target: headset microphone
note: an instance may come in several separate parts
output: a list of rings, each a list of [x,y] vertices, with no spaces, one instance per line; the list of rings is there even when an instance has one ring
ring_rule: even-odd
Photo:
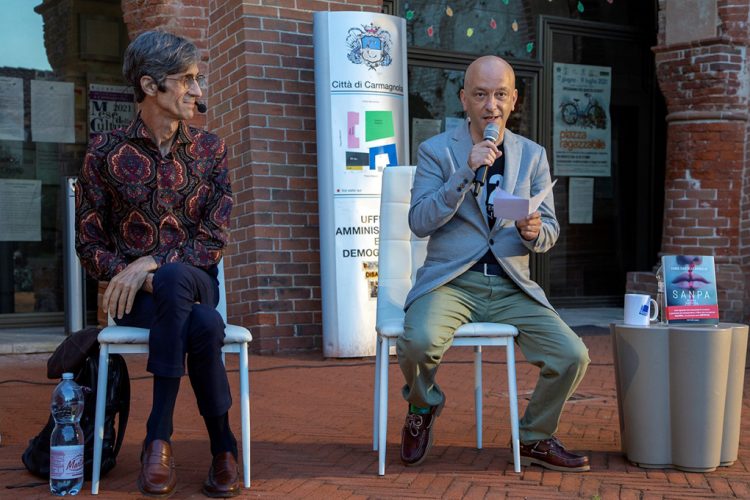
[[[196,101],[196,107],[198,112],[202,114],[206,113],[207,109],[207,105],[204,102]]]
[[[474,196],[477,196],[481,187],[485,185],[487,174],[489,167],[488,165],[482,166],[476,171],[474,181],[473,179],[474,188],[473,192]],[[489,140],[494,143],[499,139],[499,129],[498,125],[494,123],[489,123],[484,131],[484,135],[483,140]]]

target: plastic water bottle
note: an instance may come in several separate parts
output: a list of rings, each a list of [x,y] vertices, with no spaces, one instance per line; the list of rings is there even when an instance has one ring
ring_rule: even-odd
[[[64,373],[62,381],[58,384],[53,393],[51,404],[51,411],[55,424],[50,441],[50,490],[52,494],[57,496],[76,495],[82,487],[84,475],[84,435],[79,423],[82,415],[84,402],[82,389],[73,379],[73,373]]]
[[[667,324],[666,311],[666,301],[663,266],[660,262],[655,274],[657,283],[657,290],[656,301],[658,305],[659,311],[658,317],[659,319],[659,323],[663,325]]]

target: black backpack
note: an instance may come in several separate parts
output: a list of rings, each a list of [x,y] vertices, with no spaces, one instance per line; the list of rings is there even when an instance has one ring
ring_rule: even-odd
[[[105,409],[104,433],[102,450],[101,475],[107,474],[116,464],[116,457],[121,447],[128,420],[130,405],[130,382],[126,362],[120,354],[111,354],[109,358],[108,380]],[[98,343],[94,349],[90,350],[77,373],[74,380],[84,389],[84,409],[80,424],[85,437],[84,448],[84,478],[90,481],[92,473],[97,380],[98,374]],[[23,463],[32,474],[45,479],[49,478],[50,446],[50,437],[55,425],[53,417],[50,415],[48,422],[39,434],[30,441],[22,456]]]

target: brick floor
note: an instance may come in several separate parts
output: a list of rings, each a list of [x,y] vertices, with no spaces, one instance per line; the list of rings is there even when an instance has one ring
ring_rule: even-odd
[[[743,420],[738,462],[705,475],[668,469],[642,469],[630,464],[620,452],[619,425],[610,340],[607,335],[583,337],[593,358],[588,374],[563,415],[558,437],[571,448],[591,452],[592,472],[580,474],[553,472],[532,466],[515,475],[510,460],[508,415],[504,355],[501,350],[485,349],[484,449],[475,449],[471,353],[467,348],[450,349],[438,378],[448,397],[446,408],[436,424],[436,442],[428,459],[418,468],[403,468],[398,459],[400,429],[406,407],[399,395],[401,376],[394,358],[390,367],[389,422],[386,476],[377,477],[377,453],[372,451],[372,405],[373,359],[332,360],[314,353],[284,356],[251,356],[252,488],[243,491],[243,498],[354,498],[588,498],[592,499],[711,498],[750,498],[750,436],[747,417]],[[49,498],[47,485],[10,489],[6,488],[39,481],[24,470],[19,458],[28,441],[47,421],[49,397],[55,382],[45,379],[47,355],[0,355],[0,498]],[[150,381],[145,371],[145,356],[127,356],[132,379],[132,408],[127,434],[115,469],[102,481],[100,498],[138,498],[136,485],[138,457],[150,400]],[[175,424],[174,447],[179,483],[174,498],[202,498],[200,488],[210,460],[205,429],[195,406],[187,377],[183,379]],[[537,370],[518,355],[518,382],[521,412],[535,383]],[[233,391],[237,395],[236,358],[230,355],[228,364]],[[232,424],[239,439],[239,407],[231,409]],[[743,413],[748,415],[748,390],[743,401]],[[79,496],[90,496],[88,482]]]

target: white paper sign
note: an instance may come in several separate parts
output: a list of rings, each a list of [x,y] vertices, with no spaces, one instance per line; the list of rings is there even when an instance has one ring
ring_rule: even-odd
[[[31,80],[31,125],[32,141],[39,142],[74,143],[75,139],[74,125],[74,84],[70,82]]]
[[[495,217],[511,220],[519,220],[524,218],[535,211],[541,204],[557,182],[557,179],[541,192],[529,199],[519,197],[505,191],[501,188],[496,188],[493,193],[494,197],[493,200]]]
[[[0,241],[41,241],[41,193],[42,181],[36,180],[0,179]]]
[[[571,177],[569,180],[569,194],[568,198],[569,224],[591,224],[593,217],[593,202],[594,178]]]
[[[0,77],[0,140],[24,141],[24,112],[23,81],[21,78],[8,77]]]
[[[557,176],[568,176],[609,177],[611,173],[611,125],[610,106],[612,70],[608,67],[553,63],[553,173]]]

